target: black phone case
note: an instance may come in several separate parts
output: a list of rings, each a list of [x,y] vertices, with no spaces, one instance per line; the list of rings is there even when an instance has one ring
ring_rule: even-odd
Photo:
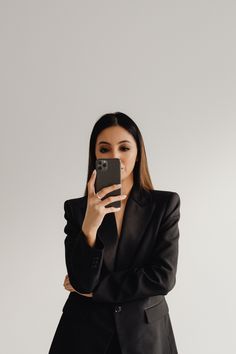
[[[115,184],[121,184],[121,180],[120,159],[116,158],[108,158],[104,159],[97,159],[96,162],[96,168],[97,174],[96,172],[95,189],[95,193],[99,192],[102,188]],[[121,188],[112,191],[105,195],[102,199],[103,200],[110,196],[122,195],[121,194]],[[121,206],[121,202],[120,200],[111,203],[105,206],[106,208],[111,207],[119,207]]]

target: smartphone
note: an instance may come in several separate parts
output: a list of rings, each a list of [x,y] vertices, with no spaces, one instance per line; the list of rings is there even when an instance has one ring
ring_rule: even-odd
[[[107,187],[114,184],[120,184],[121,182],[121,172],[120,159],[118,158],[107,158],[105,159],[97,159],[96,162],[96,170],[95,191],[96,193],[100,191],[102,188]],[[103,200],[110,196],[114,196],[121,195],[121,188],[112,191],[105,195],[102,199]],[[112,202],[104,207],[107,207],[105,208],[112,207],[121,207],[121,201],[119,200],[117,201]]]

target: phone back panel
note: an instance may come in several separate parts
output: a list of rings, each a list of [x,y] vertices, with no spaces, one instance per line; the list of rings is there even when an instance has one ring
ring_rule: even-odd
[[[120,159],[116,158],[108,158],[106,159],[97,159],[96,162],[96,171],[97,171],[95,183],[95,193],[99,192],[102,188],[115,184],[121,184]],[[121,193],[121,188],[120,188],[110,192],[103,197],[102,200],[106,199],[109,196],[113,196],[120,195]],[[121,202],[120,200],[111,203],[105,206],[106,207],[119,207],[121,206]]]

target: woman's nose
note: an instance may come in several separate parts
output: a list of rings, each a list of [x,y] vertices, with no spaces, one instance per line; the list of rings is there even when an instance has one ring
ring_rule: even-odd
[[[111,158],[119,158],[120,160],[120,153],[118,152],[111,152]]]

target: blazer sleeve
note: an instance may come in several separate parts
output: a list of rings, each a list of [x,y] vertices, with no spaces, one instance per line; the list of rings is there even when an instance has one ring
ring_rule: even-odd
[[[104,244],[97,238],[94,246],[90,247],[87,242],[86,237],[82,230],[82,221],[79,229],[75,224],[72,207],[69,200],[64,201],[64,217],[67,222],[64,228],[64,230],[66,237],[64,241],[65,249],[65,259],[68,276],[71,284],[76,291],[83,293],[90,293],[97,283],[100,275],[103,260]]]
[[[98,302],[125,302],[157,295],[165,295],[174,287],[176,280],[176,275],[178,256],[178,247],[179,233],[178,222],[180,218],[180,196],[175,192],[171,192],[161,224],[156,237],[156,244],[147,263],[142,267],[132,267],[126,270],[111,272],[107,275],[98,283],[93,292],[93,301]]]

